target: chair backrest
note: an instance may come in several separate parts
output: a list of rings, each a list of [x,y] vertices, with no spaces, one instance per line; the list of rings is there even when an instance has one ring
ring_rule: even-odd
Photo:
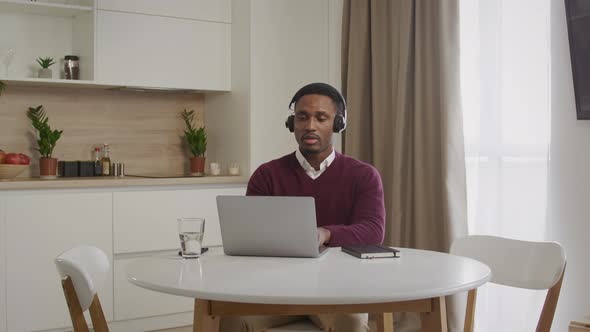
[[[532,242],[485,235],[472,235],[457,240],[451,245],[450,253],[471,258],[482,262],[489,266],[492,272],[491,282],[514,287],[529,289],[549,289],[537,327],[537,331],[549,331],[554,315],[566,265],[566,256],[564,248],[557,242]],[[471,331],[473,327],[473,320],[475,301],[475,290],[472,290],[469,295],[465,331]]]
[[[456,240],[452,245],[449,253],[475,259],[488,265],[492,271],[491,282],[509,286],[530,289],[549,289],[559,281],[563,272],[566,261],[565,251],[559,243],[553,242],[531,242],[491,236],[479,235],[473,235]]]
[[[108,329],[100,303],[97,292],[97,286],[103,283],[108,276],[110,268],[108,257],[103,251],[98,248],[89,246],[79,246],[70,249],[59,255],[55,260],[56,266],[62,280],[62,285],[74,327],[74,331],[88,331],[83,312],[90,309],[90,312],[95,331],[108,331]]]

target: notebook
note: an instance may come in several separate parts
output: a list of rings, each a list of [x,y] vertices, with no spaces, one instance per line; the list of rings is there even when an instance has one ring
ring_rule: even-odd
[[[326,251],[326,247],[318,247],[318,240],[316,219],[315,202],[313,197],[256,196],[217,196],[217,205],[224,251],[226,255],[249,256],[307,257],[317,257]]]
[[[377,258],[396,258],[400,257],[400,251],[389,247],[378,244],[365,244],[361,245],[353,245],[343,246],[341,250],[356,257],[364,259]]]

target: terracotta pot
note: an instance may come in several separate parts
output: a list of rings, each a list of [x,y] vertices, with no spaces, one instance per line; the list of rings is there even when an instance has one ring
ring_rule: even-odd
[[[40,171],[40,177],[43,179],[53,179],[57,178],[57,159],[55,158],[49,158],[43,157],[39,159]]]
[[[206,158],[204,157],[191,157],[190,160],[190,167],[191,175],[196,176],[203,176],[204,174],[205,162]]]

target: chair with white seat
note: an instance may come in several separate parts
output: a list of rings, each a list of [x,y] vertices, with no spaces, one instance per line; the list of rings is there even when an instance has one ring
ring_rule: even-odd
[[[531,242],[491,236],[479,235],[472,235],[457,240],[452,244],[450,254],[468,257],[482,262],[490,267],[492,274],[490,282],[498,284],[520,288],[536,290],[548,290],[540,317],[537,324],[536,332],[546,332],[550,331],[558,300],[566,264],[566,256],[564,248],[557,242]],[[468,292],[464,331],[473,331],[476,293],[476,288]]]
[[[84,311],[89,310],[94,331],[99,332],[107,332],[109,331],[105,317],[97,293],[97,286],[104,282],[108,276],[110,268],[108,257],[103,251],[98,248],[89,246],[79,246],[68,250],[61,254],[54,260],[62,280],[62,285],[73,326],[75,332],[90,332],[84,316]]]

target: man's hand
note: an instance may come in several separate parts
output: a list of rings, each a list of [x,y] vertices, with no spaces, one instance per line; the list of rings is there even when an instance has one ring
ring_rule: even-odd
[[[326,244],[326,245],[330,242],[331,236],[331,234],[329,230],[325,228],[321,227],[318,227],[317,229],[318,239],[318,243],[320,246]]]

